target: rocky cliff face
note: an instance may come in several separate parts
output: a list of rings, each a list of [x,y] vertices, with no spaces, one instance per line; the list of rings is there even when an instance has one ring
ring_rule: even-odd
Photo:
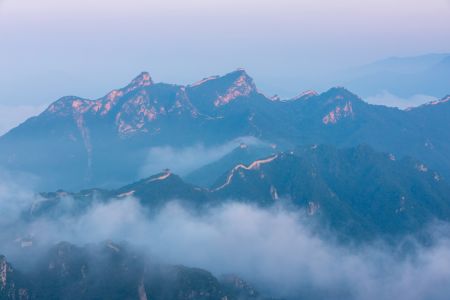
[[[243,280],[235,276],[218,279],[208,272],[204,270],[180,266],[165,265],[154,262],[150,259],[124,246],[109,241],[101,244],[80,247],[67,243],[60,243],[49,250],[47,254],[37,262],[35,269],[23,275],[27,280],[25,285],[18,285],[10,276],[15,272],[2,256],[0,259],[0,299],[4,300],[29,299],[154,299],[180,300],[197,299],[207,300],[268,299],[260,296],[258,292]]]
[[[0,255],[0,299],[5,300],[26,300],[31,299],[30,294],[30,290],[28,285],[19,273],[9,264],[5,257]]]

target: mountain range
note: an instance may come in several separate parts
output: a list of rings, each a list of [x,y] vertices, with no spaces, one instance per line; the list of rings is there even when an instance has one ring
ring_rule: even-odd
[[[428,226],[450,222],[450,127],[450,96],[416,107],[404,110],[369,104],[343,87],[334,87],[325,92],[306,91],[291,99],[268,97],[258,90],[252,78],[243,69],[221,76],[213,76],[186,86],[154,82],[148,73],[142,73],[125,86],[95,100],[71,96],[61,98],[36,117],[32,117],[0,138],[0,167],[26,178],[38,178],[33,191],[39,191],[30,205],[19,203],[23,209],[12,224],[6,219],[2,234],[3,249],[17,259],[12,263],[0,255],[0,299],[269,299],[239,277],[232,275],[221,277],[201,269],[163,263],[137,251],[136,246],[108,241],[96,244],[77,245],[61,241],[48,247],[45,236],[50,226],[67,226],[98,208],[106,207],[110,204],[132,203],[146,219],[150,220],[174,201],[196,216],[206,215],[213,210],[236,202],[271,211],[294,212],[307,231],[323,240],[337,240],[339,245],[368,245],[379,241],[397,247],[408,237],[418,238],[421,247],[434,244],[433,235]],[[176,164],[191,166],[178,175],[166,163],[178,170]],[[151,164],[163,168],[158,174],[151,173]],[[112,223],[121,223],[120,217],[112,216]]]
[[[259,91],[252,79],[245,71],[240,69],[223,76],[214,76],[186,86],[153,82],[149,74],[144,72],[137,77],[126,87],[112,91],[100,99],[92,100],[72,96],[64,97],[53,103],[41,114],[29,119],[0,138],[0,165],[9,170],[35,175],[40,180],[36,188],[43,190],[69,189],[74,190],[92,187],[109,188],[139,179],[142,175],[142,166],[148,158],[150,148],[159,146],[184,147],[201,144],[207,147],[217,146],[243,136],[254,136],[278,151],[287,150],[299,145],[324,144],[346,147],[368,144],[378,151],[387,152],[399,157],[410,156],[420,160],[446,177],[450,175],[450,132],[447,119],[450,113],[450,97],[407,110],[371,105],[344,88],[336,87],[320,94],[313,91],[305,92],[292,99],[282,99],[266,96]],[[212,182],[197,177],[197,182]]]
[[[196,211],[201,211],[212,206],[219,206],[229,201],[238,201],[264,207],[282,206],[304,211],[304,218],[316,221],[321,229],[327,228],[333,232],[356,241],[364,241],[380,238],[390,239],[408,234],[418,234],[429,224],[435,221],[450,222],[450,185],[439,174],[420,162],[409,158],[397,159],[393,154],[379,153],[367,146],[344,149],[338,149],[332,146],[316,146],[298,147],[292,151],[276,153],[248,164],[239,164],[223,174],[210,188],[202,188],[183,181],[180,177],[167,171],[113,190],[91,189],[74,193],[63,191],[40,193],[27,214],[30,220],[43,217],[55,219],[84,213],[99,201],[105,202],[118,201],[132,197],[138,199],[142,206],[149,209],[150,214],[154,214],[170,202],[175,200]],[[64,204],[71,199],[75,203],[68,206]]]

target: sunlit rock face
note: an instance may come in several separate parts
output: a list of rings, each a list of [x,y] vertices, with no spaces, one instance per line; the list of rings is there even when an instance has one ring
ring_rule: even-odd
[[[344,88],[340,87],[336,87],[331,89],[322,95],[321,104],[326,112],[322,117],[321,120],[324,125],[334,125],[342,120],[347,119],[355,119],[356,111],[355,113],[356,107],[362,106],[362,110],[366,110],[365,104],[360,98]]]
[[[354,115],[352,104],[351,102],[346,102],[344,106],[343,107],[338,105],[335,109],[331,111],[325,116],[324,116],[322,120],[325,125],[331,124],[335,124],[340,120],[344,118],[353,117]]]
[[[252,80],[245,72],[241,71],[239,76],[227,90],[224,95],[219,95],[215,101],[214,99],[214,104],[216,107],[228,104],[230,102],[239,97],[244,97],[249,95],[256,90],[256,88]]]
[[[148,73],[142,73],[137,77],[127,86],[121,89],[112,91],[105,96],[97,100],[82,99],[74,97],[64,97],[52,104],[43,114],[49,116],[66,117],[73,118],[80,134],[88,154],[92,151],[92,144],[90,140],[90,132],[97,122],[109,123],[109,127],[114,129],[118,136],[124,138],[139,133],[143,133],[158,134],[161,129],[157,122],[170,117],[176,118],[185,117],[194,119],[198,117],[198,110],[191,104],[186,92],[186,88],[182,86],[163,84],[154,84]]]
[[[168,118],[177,119],[181,118],[194,119],[200,117],[205,118],[210,111],[201,111],[191,103],[191,99],[197,99],[195,95],[188,94],[194,89],[201,90],[205,89],[210,91],[215,97],[207,100],[207,105],[213,107],[223,106],[240,97],[247,97],[256,92],[256,88],[251,78],[242,70],[238,70],[222,77],[216,76],[208,78],[187,87],[167,84],[154,84],[148,73],[142,73],[124,88],[112,91],[102,98],[95,100],[91,100],[74,97],[64,97],[49,106],[43,114],[61,117],[72,117],[77,125],[88,152],[90,151],[89,130],[85,125],[87,119],[93,119],[113,121],[117,134],[121,137],[125,137],[140,133],[159,134],[161,129],[158,122]]]
[[[139,93],[122,104],[120,111],[115,116],[115,124],[120,135],[124,136],[138,132],[149,132],[152,130],[157,133],[158,128],[151,123],[170,116],[179,117],[183,115],[192,118],[196,118],[198,113],[191,103],[186,95],[184,87],[166,86],[165,95],[161,96],[159,92],[151,88],[140,91]]]
[[[130,84],[123,88],[118,90],[113,90],[104,97],[97,100],[91,100],[74,97],[64,97],[49,106],[46,112],[60,115],[75,114],[82,114],[90,112],[90,113],[104,115],[108,114],[115,105],[119,102],[118,100],[125,95],[138,89],[153,85],[153,81],[148,73],[144,72],[132,80]]]
[[[239,98],[244,98],[252,95],[258,93],[253,80],[243,69],[239,69],[224,76],[215,76],[207,78],[187,87],[188,95],[199,109],[205,113],[212,113],[216,107],[217,108],[223,107]]]

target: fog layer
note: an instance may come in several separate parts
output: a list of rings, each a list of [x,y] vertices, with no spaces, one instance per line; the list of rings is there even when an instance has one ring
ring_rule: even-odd
[[[165,263],[182,264],[206,269],[216,274],[232,273],[240,275],[260,289],[278,296],[310,296],[330,298],[363,299],[446,299],[450,291],[450,240],[441,237],[433,247],[425,248],[415,244],[415,254],[400,255],[395,247],[386,247],[381,243],[359,246],[343,246],[330,239],[325,239],[312,233],[304,213],[279,207],[264,209],[245,204],[233,202],[218,206],[201,213],[184,208],[175,201],[170,202],[158,213],[150,217],[146,208],[142,207],[137,199],[131,198],[96,203],[80,216],[63,216],[51,219],[45,218],[24,221],[24,212],[35,199],[19,185],[3,180],[0,186],[0,239],[0,253],[6,254],[12,262],[20,265],[21,259],[16,249],[21,238],[32,239],[33,246],[51,245],[60,241],[67,241],[77,244],[96,243],[107,240],[124,241],[141,249],[148,255]],[[67,198],[59,204],[70,208],[73,199]],[[448,232],[445,226],[440,232]]]

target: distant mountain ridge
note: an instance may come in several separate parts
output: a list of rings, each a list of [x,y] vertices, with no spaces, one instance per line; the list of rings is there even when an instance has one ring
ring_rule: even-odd
[[[348,71],[342,75],[345,80],[341,80],[345,85],[361,94],[368,96],[373,96],[385,91],[401,97],[410,97],[416,95],[427,95],[437,97],[441,97],[449,92],[448,88],[450,85],[450,53],[444,53],[440,54],[432,54],[410,57],[394,57],[379,61]]]
[[[407,111],[368,104],[345,88],[337,87],[320,94],[309,92],[287,101],[276,98],[268,98],[258,90],[252,78],[243,70],[239,69],[223,76],[215,76],[187,86],[159,83],[154,83],[149,74],[144,72],[134,79],[128,86],[111,92],[96,101],[71,96],[62,98],[49,106],[43,113],[26,121],[0,138],[0,165],[10,170],[34,174],[41,180],[39,186],[40,190],[77,189],[95,186],[108,187],[136,180],[141,176],[140,171],[151,147],[162,146],[182,147],[197,144],[208,146],[219,145],[243,136],[253,136],[270,144],[275,144],[281,150],[308,144],[332,144],[340,147],[367,144],[380,151],[390,152],[398,156],[409,155],[423,161],[446,176],[450,175],[450,131],[446,118],[450,109],[445,99],[435,104],[436,110],[423,106]]]

